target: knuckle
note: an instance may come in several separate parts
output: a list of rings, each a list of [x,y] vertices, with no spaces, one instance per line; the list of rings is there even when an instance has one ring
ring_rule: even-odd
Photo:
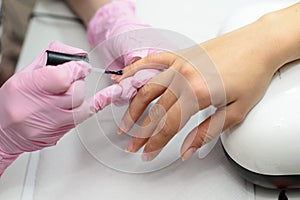
[[[187,77],[194,73],[192,69],[192,67],[189,63],[185,62],[184,62],[181,67],[179,71],[184,77]]]
[[[209,103],[210,98],[210,94],[207,85],[199,75],[194,73],[197,73],[193,67],[193,66],[188,63],[184,63],[180,69],[179,71],[185,80],[183,80],[182,84],[183,84],[187,87],[183,87],[185,88],[185,96],[186,94],[189,98],[194,99],[196,98],[199,102],[204,103],[202,102]]]
[[[168,142],[170,139],[170,138],[169,134],[161,132],[159,135],[152,136],[148,141],[148,145],[147,143],[148,149],[151,149],[153,151],[159,150],[163,148]]]
[[[133,70],[138,67],[137,63],[135,62],[133,62],[133,63],[129,65],[126,67],[126,71],[124,72],[128,72],[132,70]]]
[[[148,54],[145,58],[144,60],[147,62],[151,62],[151,61],[155,60],[161,56],[161,54],[159,53],[150,53],[152,54]]]
[[[150,150],[154,151],[162,149],[165,145],[169,142],[173,135],[169,130],[167,127],[163,127],[155,136],[155,134],[148,140],[147,145],[148,146],[147,149]]]
[[[160,140],[164,141],[170,139],[172,136],[173,135],[172,130],[173,130],[169,123],[165,122],[165,120],[161,120],[158,125],[156,131],[157,129],[158,134],[157,134],[160,138]]]
[[[145,150],[149,153],[150,153],[158,149],[159,147],[159,142],[155,137],[151,137],[148,141],[145,147]]]
[[[162,141],[164,141],[169,140],[172,134],[171,133],[169,128],[165,125],[160,131],[160,136],[162,137]]]
[[[151,93],[151,85],[149,84],[145,84],[144,86],[140,88],[137,95],[142,102],[144,103],[148,103],[152,100]]]
[[[207,87],[205,85],[197,83],[192,82],[191,85],[192,88],[194,93],[197,94],[201,94],[201,97],[203,94],[207,94],[208,92]]]
[[[196,139],[198,140],[197,143],[202,144],[206,139],[206,138],[210,137],[208,133],[208,128],[206,127],[204,128],[198,128],[197,133],[197,137]]]
[[[193,96],[194,94],[199,100],[203,100],[206,99],[209,94],[206,87],[204,87],[200,85],[193,84],[192,86],[191,84]]]
[[[161,118],[166,114],[166,110],[163,108],[164,107],[158,104],[155,104],[155,105],[151,107],[149,115],[152,119],[156,121]]]
[[[189,89],[186,89],[185,94],[189,100],[191,102],[195,103],[199,103],[199,105],[209,105],[211,101],[210,93],[208,91],[206,87],[207,86],[192,84]]]

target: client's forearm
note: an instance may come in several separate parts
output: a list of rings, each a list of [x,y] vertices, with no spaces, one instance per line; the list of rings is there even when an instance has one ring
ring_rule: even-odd
[[[287,52],[282,52],[282,55],[286,57],[286,63],[289,62],[296,60],[300,58],[300,7],[300,3],[297,3],[287,8],[274,12],[270,14],[270,17],[273,22],[275,27],[273,31],[277,30],[278,38],[280,38],[282,44],[287,49],[282,49],[286,51]]]
[[[216,65],[222,65],[221,61],[229,57],[236,56],[241,61],[240,66],[247,66],[248,61],[252,61],[252,66],[257,68],[257,70],[263,73],[270,72],[274,73],[285,64],[300,58],[300,2],[290,7],[281,10],[266,14],[256,21],[248,25],[201,44],[202,47],[206,50],[210,57],[214,60]]]

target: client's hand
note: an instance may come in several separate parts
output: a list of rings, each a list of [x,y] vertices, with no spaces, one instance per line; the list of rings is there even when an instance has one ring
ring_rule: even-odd
[[[140,70],[165,66],[166,70],[153,78],[139,90],[129,107],[120,125],[121,132],[128,133],[140,117],[150,102],[158,97],[160,97],[127,146],[127,151],[136,152],[144,145],[143,160],[148,161],[154,159],[157,155],[196,112],[213,105],[216,109],[215,113],[198,126],[193,129],[186,138],[181,149],[182,159],[188,159],[200,147],[223,131],[240,123],[251,109],[263,96],[275,72],[284,64],[292,60],[291,56],[296,54],[293,43],[281,43],[283,35],[278,34],[276,22],[273,16],[266,15],[252,24],[204,43],[200,45],[174,53],[161,53],[153,54],[130,65],[124,69],[126,73],[116,81],[130,76]]]

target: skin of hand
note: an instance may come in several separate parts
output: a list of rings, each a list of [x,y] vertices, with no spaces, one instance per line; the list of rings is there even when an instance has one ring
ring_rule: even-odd
[[[125,75],[115,80],[119,81],[142,69],[153,68],[165,68],[164,72],[154,77],[140,89],[131,103],[120,124],[119,132],[128,133],[140,117],[150,102],[160,96],[160,98],[150,111],[149,115],[145,118],[127,146],[125,151],[136,152],[145,145],[142,157],[143,161],[149,161],[155,158],[159,153],[195,113],[211,105],[216,108],[216,112],[191,131],[185,139],[181,148],[182,159],[185,160],[192,156],[197,149],[225,130],[229,129],[243,121],[248,113],[263,96],[275,72],[285,64],[300,58],[300,26],[298,22],[300,18],[300,3],[290,7],[274,12],[265,15],[253,23],[229,33],[196,46],[173,53],[160,53],[152,54],[124,68]]]

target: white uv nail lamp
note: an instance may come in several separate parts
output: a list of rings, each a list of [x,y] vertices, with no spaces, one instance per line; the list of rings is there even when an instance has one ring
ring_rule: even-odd
[[[281,69],[274,77],[264,97],[250,112],[243,123],[221,136],[222,142],[226,155],[229,160],[245,178],[256,184],[267,187],[274,188],[290,187],[293,188],[300,187],[300,161],[299,157],[300,151],[300,83],[299,79],[300,75],[300,61],[289,64]]]
[[[221,138],[224,150],[226,155],[229,160],[241,175],[250,181],[258,185],[270,188],[300,188],[300,161],[299,157],[300,151],[300,78],[300,61],[296,61],[288,64],[282,68],[276,73],[262,100],[251,110],[244,121],[239,125],[233,129],[223,134]],[[262,3],[248,7],[233,15],[223,29],[223,33],[234,29],[238,26],[249,23],[257,18],[258,13],[262,14],[271,10],[279,9],[291,4],[291,2]]]

